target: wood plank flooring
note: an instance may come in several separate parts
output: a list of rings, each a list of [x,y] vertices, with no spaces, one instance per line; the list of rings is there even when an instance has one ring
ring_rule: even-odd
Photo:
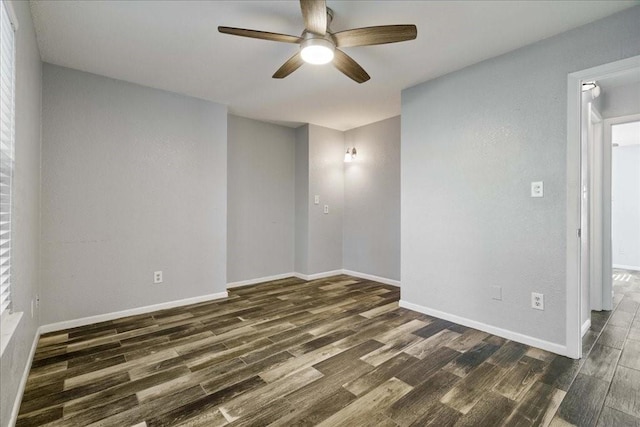
[[[551,426],[564,426],[568,425],[614,427],[640,427],[640,272],[614,269],[614,310],[610,312],[592,312],[592,328],[583,339],[583,363],[578,375],[570,387],[552,422]]]
[[[228,299],[166,310],[43,335],[39,342],[19,413],[17,426],[258,426],[262,425],[445,426],[548,425],[578,374],[580,362],[398,307],[399,289],[346,275],[307,282],[293,278],[230,290]],[[639,374],[635,347],[598,345],[594,349],[594,357],[575,382],[581,392],[599,391],[609,381],[613,382],[610,395],[589,398],[589,406],[605,405],[598,417],[614,425],[634,419],[640,407],[627,393]],[[626,326],[626,336],[636,323],[621,315],[616,321]],[[621,366],[613,370],[607,360],[620,357]],[[636,306],[624,303],[629,314]],[[610,344],[616,342],[616,333],[612,331]],[[593,414],[586,412],[580,416],[591,419]],[[573,398],[580,407],[580,395]]]

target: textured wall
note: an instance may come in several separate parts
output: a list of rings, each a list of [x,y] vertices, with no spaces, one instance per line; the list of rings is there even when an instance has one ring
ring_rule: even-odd
[[[640,54],[640,6],[408,89],[402,93],[402,258],[402,300],[559,344],[565,344],[566,289],[565,272],[567,73]],[[545,312],[530,309],[530,292],[545,293]],[[529,198],[530,181],[545,181],[545,198]],[[503,301],[491,300],[490,289],[494,284],[503,287]]]
[[[112,312],[225,291],[226,282],[227,124],[226,106],[123,82],[61,67],[45,64],[43,83],[42,250],[42,320],[44,324]],[[153,284],[153,273],[156,269],[164,271],[164,284]]]
[[[286,273],[294,271],[294,195],[295,130],[285,127],[231,115],[228,115],[228,169],[227,246],[228,250],[227,267],[227,283]]]
[[[612,153],[612,251],[613,265],[632,267],[640,271],[640,145],[614,147]]]
[[[305,274],[309,274],[308,258],[309,247],[309,173],[309,125],[305,125],[296,129],[295,134],[295,257],[294,264],[295,272]]]
[[[13,212],[12,295],[14,311],[24,313],[12,338],[1,357],[0,364],[0,425],[7,427],[16,397],[20,381],[28,361],[29,353],[34,340],[39,322],[37,310],[31,315],[31,301],[35,299],[40,281],[39,273],[40,257],[40,162],[41,86],[42,66],[27,2],[12,2],[19,24],[19,28],[16,34],[16,137]]]
[[[345,269],[400,281],[400,117],[398,116],[345,132],[345,149],[355,147],[358,153],[356,162],[344,164],[344,188],[343,263]]]
[[[313,274],[342,269],[342,244],[344,189],[344,132],[309,124],[308,140],[309,148],[309,191],[307,200],[308,206],[308,268],[309,274]],[[324,204],[329,204],[329,214],[322,213]],[[320,195],[320,203],[315,206],[314,201],[314,195]]]
[[[611,88],[603,91],[601,96],[602,100],[599,107],[600,112],[604,118],[610,118],[623,116],[640,113],[640,82],[634,84],[624,85]],[[635,72],[640,74],[640,69]]]

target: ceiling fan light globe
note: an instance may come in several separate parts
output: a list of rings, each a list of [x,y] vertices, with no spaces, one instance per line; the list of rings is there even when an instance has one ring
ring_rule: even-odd
[[[303,60],[308,63],[317,65],[326,64],[332,61],[334,57],[334,52],[335,46],[330,41],[323,39],[306,39],[301,44],[301,55]]]
[[[318,65],[326,64],[332,61],[334,56],[333,51],[328,48],[321,46],[310,46],[302,49],[301,54],[304,61],[311,64]]]

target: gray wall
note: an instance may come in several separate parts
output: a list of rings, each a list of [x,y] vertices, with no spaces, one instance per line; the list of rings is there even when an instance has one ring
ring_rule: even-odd
[[[630,145],[626,146],[613,147],[612,156],[612,251],[613,265],[632,267],[640,271],[640,145]]]
[[[345,269],[400,281],[400,116],[398,116],[345,132],[345,149],[356,147],[358,155],[355,162],[345,163],[344,178],[345,182],[343,232],[343,265]]]
[[[13,310],[24,314],[0,361],[0,425],[4,426],[8,425],[22,375],[26,367],[39,322],[37,309],[31,316],[31,301],[35,300],[40,281],[39,273],[40,210],[41,82],[42,66],[30,14],[28,2],[12,2],[19,24],[19,28],[16,34],[16,124],[15,133],[16,141],[14,187],[14,209],[12,219],[14,223],[12,263],[12,288]]]
[[[600,103],[599,110],[603,118],[610,118],[623,116],[640,113],[640,83],[619,86],[603,90],[601,97],[602,101]]]
[[[408,89],[402,92],[402,233],[402,300],[559,344],[565,344],[566,291],[565,272],[567,73],[640,54],[640,6]],[[545,293],[545,311],[538,311],[530,308],[530,292]],[[545,181],[545,198],[530,198],[530,181]],[[490,289],[494,284],[503,288],[503,301],[491,300]]]
[[[188,298],[223,292],[226,284],[227,120],[226,107],[217,104],[56,66],[45,64],[43,84],[42,245],[42,323],[46,324]],[[164,271],[164,283],[154,285],[152,278],[155,270]]]
[[[294,271],[294,255],[295,149],[295,130],[285,127],[236,116],[228,115],[228,167],[227,246],[228,250],[227,267],[227,283],[269,276]]]
[[[303,274],[309,274],[308,254],[309,238],[309,125],[305,125],[296,129],[295,134],[295,231],[295,260],[294,262],[295,272]]]
[[[342,243],[344,191],[344,132],[314,125],[309,125],[308,137],[309,151],[309,192],[307,200],[309,212],[308,237],[308,273],[313,274],[342,269]],[[320,195],[320,203],[315,206],[314,201],[314,195]],[[323,208],[325,204],[329,205],[329,214],[323,214]]]

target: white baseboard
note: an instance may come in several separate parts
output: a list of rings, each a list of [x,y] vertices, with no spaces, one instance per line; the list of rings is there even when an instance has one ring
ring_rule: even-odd
[[[231,282],[227,284],[227,288],[233,288],[253,285],[256,284],[293,277],[308,281],[344,274],[398,287],[400,287],[400,281],[395,280],[360,272],[343,269],[336,270],[312,274],[309,275],[296,272],[291,272],[245,280],[241,281]]]
[[[147,313],[155,311],[228,297],[228,292],[219,293],[153,305],[77,319],[49,324],[41,326],[40,331],[42,334],[116,319],[129,316]],[[329,271],[307,275],[302,273],[292,272],[235,282],[228,283],[226,288],[232,288],[246,286],[275,280],[279,280],[290,277],[296,277],[308,281],[344,274],[375,281],[395,286],[399,286],[401,282],[376,276],[349,270],[338,269],[338,270]]]
[[[39,328],[41,334],[92,324],[116,319],[124,317],[147,313],[192,304],[220,299],[228,297],[228,292],[223,292],[184,299],[157,304],[120,311],[65,321],[44,325]]]
[[[405,308],[442,319],[457,323],[458,324],[476,329],[495,335],[514,341],[549,351],[560,355],[567,356],[568,354],[566,346],[550,342],[526,335],[462,317],[419,305],[400,300],[399,306]]]
[[[612,266],[613,268],[629,270],[636,271],[640,271],[640,266],[621,265],[617,264],[613,264]]]
[[[591,326],[591,320],[589,317],[583,324],[581,328],[581,336],[583,337],[587,332]]]
[[[365,273],[358,272],[350,270],[342,269],[312,274],[308,275],[300,273],[290,273],[294,276],[307,281],[325,278],[337,275],[348,275],[356,277],[374,281],[390,285],[400,287],[400,281],[398,281],[386,278]]]
[[[14,427],[16,423],[20,407],[26,384],[31,367],[41,332],[39,328],[36,332],[29,355],[27,361],[26,365],[21,378],[15,399],[11,414],[9,421],[9,427]]]
[[[303,280],[309,281],[333,276],[343,274],[343,269],[329,271],[318,273],[308,275],[300,273],[294,273],[294,276],[299,278]]]
[[[297,277],[297,275],[294,271],[289,273],[285,273],[276,275],[268,276],[240,281],[228,283],[226,288],[231,288],[247,286],[256,284],[270,281],[279,280],[291,277]]]
[[[348,275],[356,277],[374,281],[385,284],[393,286],[400,287],[400,281],[395,280],[386,278],[365,273],[363,273],[344,269],[346,270],[342,270],[342,274]]]

